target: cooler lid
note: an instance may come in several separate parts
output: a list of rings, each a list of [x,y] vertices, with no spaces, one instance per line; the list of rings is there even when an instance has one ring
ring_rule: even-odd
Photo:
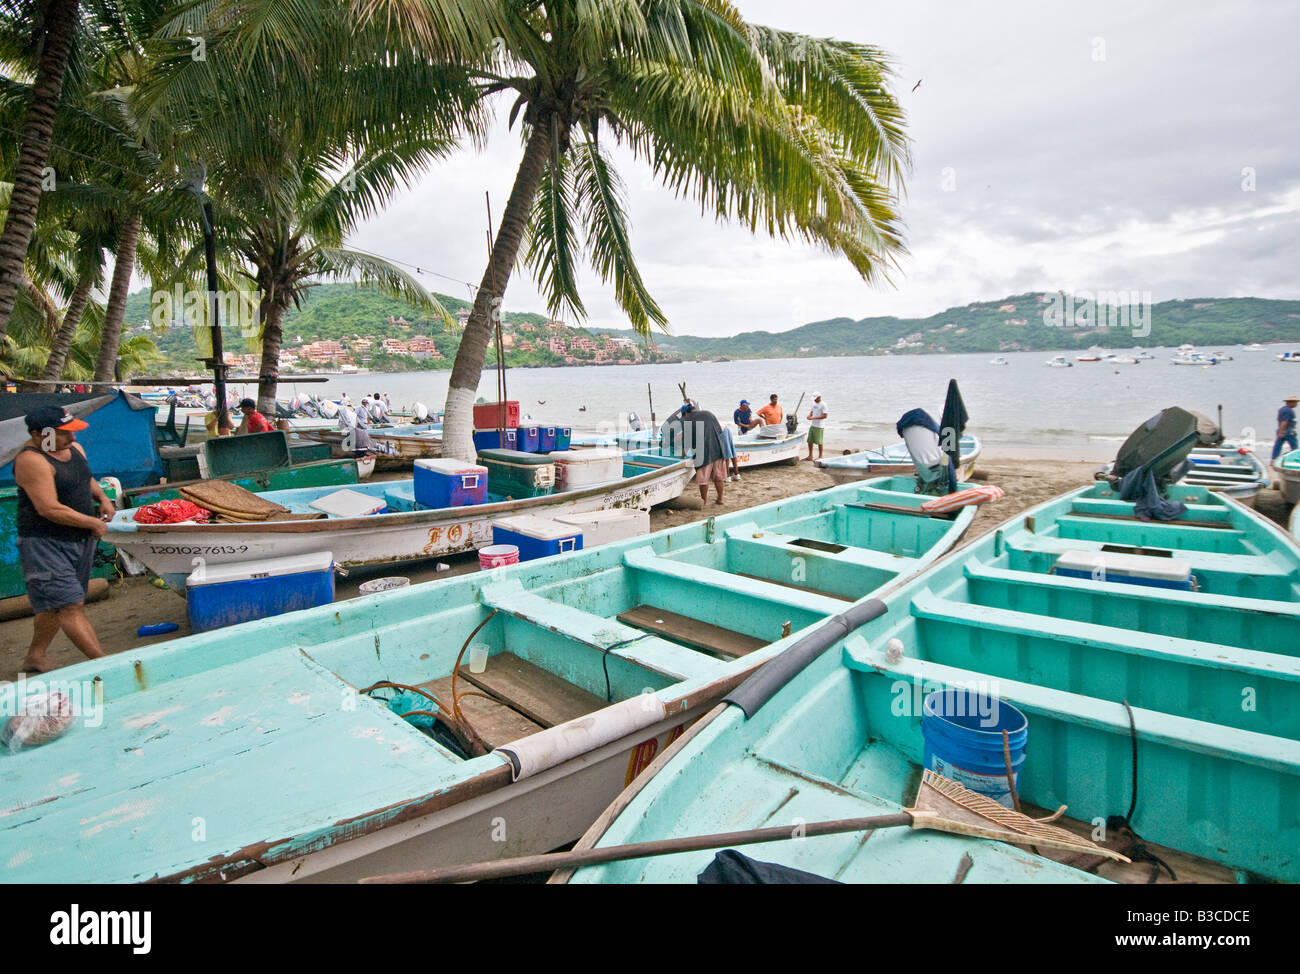
[[[553,463],[552,459],[547,455],[500,448],[478,450],[477,455],[480,462],[491,461],[506,463],[529,465],[548,465]]]
[[[333,563],[332,552],[326,551],[208,566],[197,567],[187,578],[187,587],[199,587],[205,585],[251,580],[257,578],[331,571]]]
[[[1065,552],[1056,560],[1055,569],[1091,573],[1099,570],[1106,575],[1110,575],[1176,582],[1186,582],[1191,575],[1190,563],[1182,560],[1148,555],[1137,555],[1114,552],[1074,550]]]
[[[548,456],[556,462],[571,463],[605,462],[616,459],[622,460],[623,452],[617,448],[603,447],[575,450],[553,451]]]
[[[568,513],[554,516],[554,520],[561,523],[575,525],[594,525],[622,520],[648,520],[648,512],[633,508],[613,508],[609,509],[579,513]]]
[[[571,538],[582,535],[581,528],[567,524],[562,524],[552,519],[534,515],[518,515],[511,517],[497,519],[493,522],[493,526],[535,539],[549,541]]]
[[[486,476],[488,472],[486,467],[481,466],[454,458],[424,458],[415,460],[414,466],[437,473],[452,476],[477,474],[481,476]]]
[[[348,489],[342,489],[318,498],[308,503],[309,508],[339,517],[348,517],[363,516],[385,508],[387,503],[383,497]]]

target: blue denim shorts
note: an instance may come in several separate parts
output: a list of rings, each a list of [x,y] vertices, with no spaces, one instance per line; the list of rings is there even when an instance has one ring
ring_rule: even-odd
[[[87,594],[96,545],[95,538],[88,536],[84,540],[76,541],[35,537],[20,537],[18,541],[21,566],[29,600],[35,613],[50,612],[84,602]]]

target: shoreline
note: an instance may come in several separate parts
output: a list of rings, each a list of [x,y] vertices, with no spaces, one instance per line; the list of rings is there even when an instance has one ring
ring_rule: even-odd
[[[999,485],[1007,492],[1003,500],[981,507],[962,545],[968,544],[1020,512],[1091,481],[1098,464],[1090,460],[1048,458],[1023,455],[1029,448],[1010,448],[1021,456],[1012,456],[999,449],[981,455],[972,479]],[[184,597],[153,587],[149,575],[110,580],[110,597],[85,607],[105,651],[114,654],[190,635]],[[835,485],[831,477],[812,464],[801,462],[795,466],[781,464],[744,470],[741,481],[724,485],[725,505],[717,508],[711,488],[708,505],[702,506],[694,483],[676,500],[651,510],[651,532],[704,519],[716,513],[727,513]],[[415,565],[351,569],[349,577],[336,579],[335,602],[357,597],[361,583],[384,575],[402,575],[414,584],[480,570],[473,552],[446,558],[447,570],[438,572],[433,561]],[[31,616],[0,622],[0,680],[16,679],[32,634]],[[1277,490],[1261,490],[1255,509],[1285,528],[1288,505]],[[85,659],[61,631],[49,649],[49,661],[62,668]],[[180,627],[173,633],[151,637],[136,636],[138,626],[174,621]]]

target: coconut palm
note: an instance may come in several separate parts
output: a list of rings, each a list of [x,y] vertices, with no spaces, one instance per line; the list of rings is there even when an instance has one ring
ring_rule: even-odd
[[[54,129],[55,116],[62,93],[66,70],[81,25],[78,0],[0,0],[0,56],[8,63],[25,62],[33,68],[34,78],[22,128],[10,199],[0,239],[0,339],[7,330],[16,295],[23,280],[23,266],[37,216]]]
[[[577,263],[584,253],[639,333],[666,324],[666,317],[649,293],[633,257],[621,186],[607,150],[610,141],[630,147],[667,187],[721,216],[777,236],[803,238],[843,255],[866,280],[877,280],[903,246],[895,206],[908,156],[901,111],[888,86],[887,59],[877,49],[747,25],[730,4],[710,0],[505,0],[507,23],[486,67],[469,66],[483,96],[511,95],[509,120],[521,122],[524,151],[450,376],[443,430],[445,455],[472,458],[472,407],[496,313],[521,252],[541,283],[552,311],[584,312],[577,286]]]

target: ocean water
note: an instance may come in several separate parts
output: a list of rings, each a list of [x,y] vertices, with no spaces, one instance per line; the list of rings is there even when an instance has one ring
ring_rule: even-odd
[[[775,391],[788,411],[805,395],[799,411],[803,428],[814,392],[821,392],[828,407],[827,452],[897,442],[893,424],[906,410],[920,406],[939,418],[949,378],[957,379],[970,419],[969,429],[983,439],[987,448],[1006,455],[1076,456],[1086,460],[1107,460],[1132,430],[1163,407],[1177,405],[1215,417],[1220,406],[1228,436],[1254,436],[1268,453],[1282,396],[1300,393],[1300,365],[1278,362],[1278,347],[1252,352],[1239,347],[1204,349],[1233,356],[1233,360],[1211,367],[1174,366],[1174,349],[1150,349],[1156,358],[1133,366],[1075,362],[1067,369],[1047,367],[1052,352],[1009,353],[1007,366],[992,366],[993,353],[872,357],[808,358],[625,366],[507,370],[507,392],[534,421],[568,425],[583,431],[613,428],[628,411],[648,421],[652,408],[660,422],[681,403],[678,383],[685,382],[687,394],[726,422],[742,397],[758,407]],[[321,384],[281,383],[281,396],[312,392],[335,398],[346,390],[354,402],[375,391],[388,394],[396,407],[420,401],[433,409],[443,408],[449,372],[340,374]],[[478,392],[489,401],[496,398],[496,372],[485,371]],[[1064,353],[1071,362],[1077,352]]]

